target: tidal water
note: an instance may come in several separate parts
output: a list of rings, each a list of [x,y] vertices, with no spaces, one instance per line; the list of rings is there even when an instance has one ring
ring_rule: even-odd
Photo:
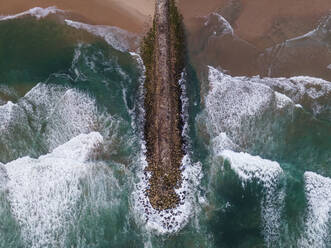
[[[139,37],[114,27],[97,26],[66,20],[60,10],[51,9],[34,9],[21,16],[0,18],[0,248],[86,247],[91,248],[111,247],[180,248],[184,247],[233,248],[270,247],[331,248],[331,83],[322,79],[303,76],[287,78],[232,77],[221,69],[206,65],[203,72],[196,70],[188,64],[180,83],[184,93],[182,97],[186,156],[182,164],[184,183],[178,193],[185,195],[185,199],[177,209],[159,212],[150,208],[144,190],[148,187],[145,172],[145,145],[142,132],[144,123],[143,97],[144,67],[138,52]]]

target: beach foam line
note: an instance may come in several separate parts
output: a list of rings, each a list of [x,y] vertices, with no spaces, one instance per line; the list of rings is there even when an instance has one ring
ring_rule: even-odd
[[[47,8],[35,7],[26,11],[13,15],[4,16],[0,16],[0,21],[4,21],[19,18],[28,15],[30,15],[35,17],[38,19],[44,18],[50,14],[62,13],[66,12],[64,11],[59,9],[55,6],[52,6]]]
[[[139,36],[135,34],[114,26],[96,25],[92,25],[79,22],[67,19],[64,22],[68,25],[77,29],[85,30],[92,34],[102,38],[110,45],[116,49],[122,51],[122,52],[130,50],[134,50],[139,47],[140,41]]]
[[[218,36],[222,36],[227,34],[234,35],[234,31],[230,23],[221,15],[217,13],[213,12],[207,16],[204,17],[205,20],[204,25],[204,26],[212,29],[213,31],[213,35]]]
[[[309,38],[320,42],[326,42],[319,39],[324,36],[328,33],[331,32],[331,14],[323,19],[320,23],[317,28],[314,29],[302,35],[285,41],[285,44],[291,43],[291,42]]]

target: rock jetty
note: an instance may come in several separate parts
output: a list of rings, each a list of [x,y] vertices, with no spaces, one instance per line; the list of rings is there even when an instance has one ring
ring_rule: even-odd
[[[180,199],[174,190],[180,187],[182,182],[181,169],[181,163],[184,155],[183,146],[181,110],[181,90],[178,81],[185,64],[185,46],[184,31],[182,23],[182,17],[179,13],[174,0],[156,0],[156,5],[153,26],[144,39],[142,46],[142,56],[146,69],[145,92],[146,90],[145,101],[146,119],[144,133],[147,146],[147,158],[148,166],[145,171],[151,173],[150,184],[146,193],[153,208],[159,210],[174,208],[179,204]]]

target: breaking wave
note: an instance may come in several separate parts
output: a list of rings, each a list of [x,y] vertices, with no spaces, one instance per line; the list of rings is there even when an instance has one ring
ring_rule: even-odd
[[[0,106],[0,247],[146,247],[330,247],[330,188],[331,92],[330,82],[317,78],[300,76],[286,78],[232,77],[220,68],[208,67],[207,77],[198,82],[191,68],[187,67],[179,82],[182,90],[182,113],[185,156],[182,162],[182,187],[175,192],[181,197],[180,205],[175,209],[157,211],[152,208],[145,193],[150,175],[144,171],[146,163],[143,134],[144,116],[144,66],[137,50],[140,37],[115,27],[91,25],[67,19],[65,11],[51,7],[45,9],[37,8],[12,16],[0,17],[1,23],[9,33],[26,21],[35,28],[37,38],[27,47],[24,41],[18,41],[17,47],[27,48],[28,58],[35,58],[34,41],[41,47],[40,38],[51,33],[38,33],[48,25],[54,28],[55,43],[44,49],[52,51],[51,59],[62,57],[57,61],[47,64],[47,76],[39,71],[45,61],[34,64],[20,72],[20,65],[27,67],[18,56],[8,56],[8,68],[1,69]],[[235,36],[231,25],[219,14],[214,13],[203,18],[204,29],[209,38]],[[323,25],[307,36],[326,35],[329,26]],[[60,15],[65,22],[52,22],[47,15]],[[58,47],[59,40],[67,41]],[[22,87],[21,80],[28,82]],[[24,19],[27,15],[37,17]]]

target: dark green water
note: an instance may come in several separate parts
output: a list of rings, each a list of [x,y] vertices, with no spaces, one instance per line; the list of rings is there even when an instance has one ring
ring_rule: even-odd
[[[327,247],[331,247],[331,187],[331,145],[330,88],[328,82],[310,78],[296,79],[282,79],[236,78],[225,75],[213,68],[208,69],[209,76],[200,81],[193,67],[187,66],[186,87],[188,106],[188,134],[190,161],[188,165],[188,185],[194,185],[182,217],[177,219],[180,227],[173,232],[165,232],[156,214],[146,222],[144,209],[140,209],[135,197],[140,193],[142,162],[142,96],[143,68],[137,55],[117,50],[100,38],[81,30],[70,27],[55,18],[36,19],[30,16],[25,18],[0,21],[0,247],[179,247]],[[295,87],[302,84],[307,92],[300,95]],[[203,173],[189,169],[201,166]],[[304,174],[307,170],[318,174]],[[285,90],[281,85],[289,85]]]

